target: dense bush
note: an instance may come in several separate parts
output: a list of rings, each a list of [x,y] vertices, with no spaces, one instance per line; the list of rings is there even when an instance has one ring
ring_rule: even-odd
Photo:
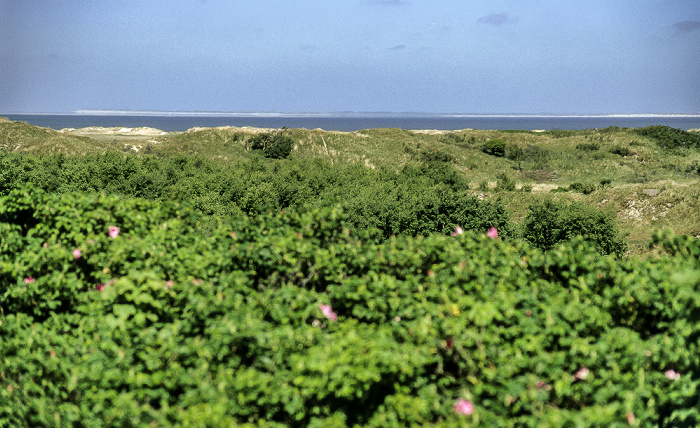
[[[291,137],[287,136],[280,132],[275,132],[271,133],[259,133],[249,140],[249,145],[252,150],[262,150],[268,158],[279,159],[284,159],[289,156],[294,146],[294,141]]]
[[[506,150],[506,141],[499,139],[494,139],[487,141],[483,144],[482,149],[483,152],[494,156],[501,157],[505,156]]]
[[[109,193],[154,200],[192,202],[196,208],[204,213],[228,217],[243,213],[254,215],[308,204],[331,205],[339,201],[350,215],[349,221],[356,227],[373,227],[381,229],[383,237],[399,234],[451,233],[455,226],[462,225],[483,232],[493,224],[502,229],[505,236],[511,236],[507,211],[497,202],[481,201],[467,194],[468,183],[448,162],[426,161],[415,167],[407,166],[401,171],[373,170],[357,165],[331,165],[324,161],[267,160],[256,158],[227,167],[223,164],[197,157],[179,156],[167,158],[129,156],[119,153],[78,157],[0,154],[0,195],[29,182],[50,192],[80,191]],[[260,134],[255,147],[269,147],[279,134]]]
[[[600,147],[598,143],[593,142],[591,143],[580,143],[576,145],[576,149],[584,151],[595,151],[599,150]]]
[[[593,207],[577,202],[570,203],[548,200],[531,205],[522,225],[522,234],[525,239],[541,250],[549,250],[559,243],[570,240],[577,236],[581,236],[585,239],[594,243],[602,254],[611,254],[621,256],[627,249],[627,245],[616,225],[614,214],[610,212],[600,211]]]
[[[700,134],[669,127],[657,125],[634,129],[634,132],[640,135],[652,138],[659,146],[667,149],[700,148]]]
[[[511,178],[505,173],[501,173],[497,175],[497,182],[496,191],[514,191],[516,187],[515,181]]]
[[[611,153],[616,154],[623,157],[628,156],[632,153],[630,149],[627,147],[617,145],[609,149],[610,154]]]
[[[581,240],[555,246],[546,255],[522,242],[488,238],[485,234],[393,238],[373,244],[372,233],[352,230],[344,213],[332,207],[215,221],[188,207],[139,199],[74,194],[54,195],[24,188],[0,199],[0,426],[227,426],[249,424],[272,426],[406,426],[410,425],[557,426],[697,426],[700,422],[700,321],[697,310],[700,299],[700,244],[692,238],[660,236],[655,243],[670,253],[650,260],[611,260]]]

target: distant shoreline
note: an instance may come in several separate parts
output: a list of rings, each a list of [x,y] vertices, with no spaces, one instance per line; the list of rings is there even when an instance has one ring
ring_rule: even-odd
[[[141,110],[82,109],[71,112],[62,112],[0,113],[0,116],[87,116],[145,116],[168,117],[224,117],[297,118],[700,118],[700,113],[620,113],[598,114],[536,113],[440,113],[418,112],[302,112],[248,111],[228,112],[206,111],[163,111]]]
[[[280,129],[285,128],[300,128],[350,132],[367,129],[386,128],[398,128],[408,130],[453,130],[470,129],[493,130],[572,130],[599,129],[611,127],[635,128],[653,125],[662,125],[685,130],[700,128],[700,115],[680,114],[628,114],[582,115],[456,114],[400,113],[355,113],[349,112],[323,113],[239,112],[234,113],[190,112],[121,111],[91,110],[86,113],[56,114],[0,114],[12,120],[23,121],[33,125],[52,129],[98,127],[140,128],[145,127],[160,129],[167,132],[182,132],[195,127],[215,127],[224,126]]]
[[[437,113],[415,112],[244,112],[211,112],[189,111],[142,111],[120,110],[86,110],[75,111],[74,115],[108,115],[131,116],[195,116],[228,117],[288,117],[351,118],[373,118],[395,117],[400,118],[420,117],[471,118],[557,118],[605,118],[628,117],[632,118],[673,117],[679,117],[700,118],[700,114],[670,113],[626,113],[604,114],[533,114],[499,113],[489,114],[467,113]]]

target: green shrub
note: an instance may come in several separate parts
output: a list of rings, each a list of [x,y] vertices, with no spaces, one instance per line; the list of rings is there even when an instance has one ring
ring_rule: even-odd
[[[277,159],[284,159],[289,156],[294,146],[294,141],[291,137],[287,136],[280,132],[275,132],[273,133],[260,133],[251,138],[247,145],[253,150],[262,150],[268,158]]]
[[[592,142],[594,143],[580,143],[576,145],[576,149],[584,151],[595,151],[599,150],[600,147],[598,143]]]
[[[668,252],[650,260],[601,258],[596,248],[578,238],[543,253],[523,242],[490,238],[484,233],[467,232],[457,236],[397,237],[378,243],[369,232],[354,231],[339,208],[312,208],[215,221],[181,205],[112,196],[53,194],[22,188],[0,199],[0,423],[4,426],[186,426],[190,425],[339,426],[483,425],[488,426],[625,426],[632,417],[639,426],[697,426],[700,422],[699,402],[700,328],[697,312],[700,290],[700,244],[694,238],[659,235],[654,242]],[[457,400],[468,400],[475,408],[470,416],[454,412]],[[119,226],[119,234],[110,236],[108,226]]]
[[[654,140],[660,147],[671,150],[675,149],[700,148],[700,134],[686,131],[665,126],[656,125],[635,129],[634,132],[642,136],[648,137]]]
[[[434,150],[428,149],[430,150],[424,150],[420,151],[420,160],[426,163],[435,162],[440,162],[447,163],[455,161],[455,157],[452,155],[443,151],[438,150]]]
[[[587,195],[595,191],[596,190],[596,186],[592,184],[586,184],[578,182],[576,182],[569,185],[569,189],[573,191]]]
[[[609,152],[623,157],[628,156],[632,153],[631,152],[629,148],[621,146],[615,146],[610,149]]]
[[[496,191],[515,191],[515,181],[508,176],[508,175],[504,173],[497,174],[497,184]]]
[[[594,243],[602,254],[610,254],[620,256],[627,250],[627,245],[623,237],[617,229],[614,213],[599,211],[593,207],[577,202],[569,204],[552,200],[545,201],[531,205],[522,225],[523,237],[537,247],[545,251],[553,248],[556,244],[570,240],[575,237],[580,235],[586,240]]]
[[[484,153],[498,157],[502,157],[505,156],[506,148],[506,141],[499,139],[494,139],[487,141],[483,144],[482,149]]]

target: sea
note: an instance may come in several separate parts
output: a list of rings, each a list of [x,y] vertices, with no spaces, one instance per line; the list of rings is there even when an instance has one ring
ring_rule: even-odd
[[[700,128],[700,115],[504,115],[422,114],[385,114],[379,113],[361,114],[295,114],[273,113],[210,114],[202,113],[190,114],[184,113],[140,114],[1,114],[14,121],[22,121],[37,126],[55,129],[94,127],[122,127],[126,128],[149,127],[168,132],[183,132],[194,127],[213,127],[224,126],[272,128],[291,128],[322,129],[330,131],[354,131],[376,128],[397,128],[411,130],[423,129],[446,130],[477,129],[486,130],[569,130],[598,129],[610,127],[636,128],[654,125],[662,125],[684,130]]]

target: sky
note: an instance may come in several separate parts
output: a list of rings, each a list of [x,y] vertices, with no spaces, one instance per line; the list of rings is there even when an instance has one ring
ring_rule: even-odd
[[[483,0],[0,0],[0,113],[59,113],[85,109],[184,111],[373,112],[572,114],[650,113],[700,113],[700,0]]]

